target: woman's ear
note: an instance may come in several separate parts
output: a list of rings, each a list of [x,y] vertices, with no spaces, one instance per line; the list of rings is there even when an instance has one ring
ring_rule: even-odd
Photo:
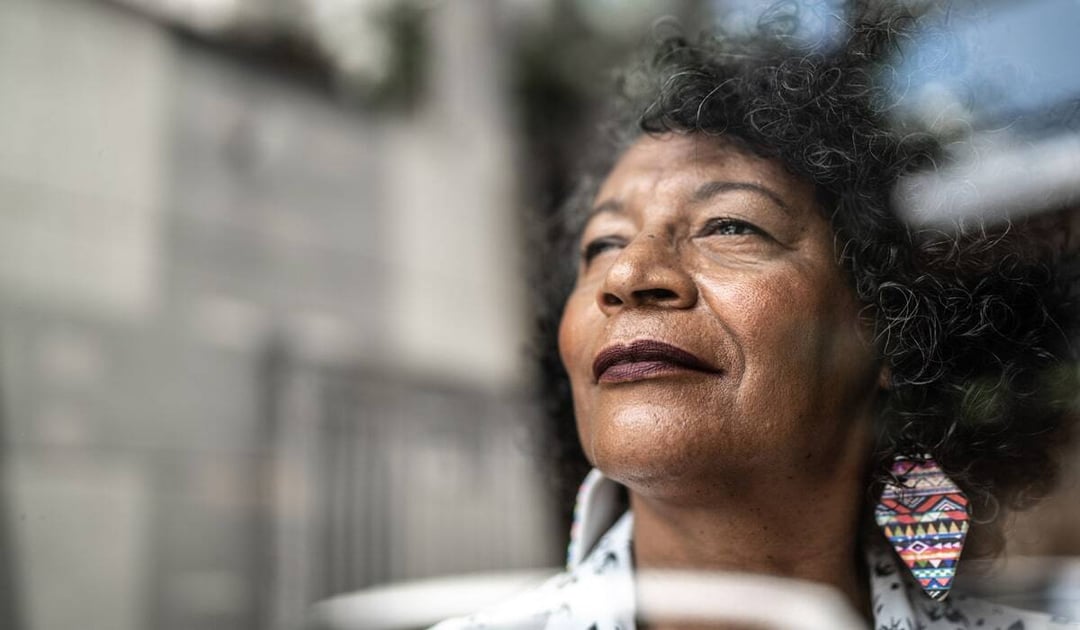
[[[892,378],[891,369],[887,364],[883,364],[879,371],[877,382],[880,388],[887,391],[892,389]]]

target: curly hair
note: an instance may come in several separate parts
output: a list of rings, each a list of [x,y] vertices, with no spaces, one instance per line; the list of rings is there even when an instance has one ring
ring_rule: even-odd
[[[833,226],[839,261],[874,328],[876,350],[892,376],[890,386],[881,394],[873,469],[867,492],[867,507],[872,506],[895,456],[931,455],[970,497],[976,529],[996,548],[1000,507],[1022,507],[1050,489],[1057,471],[1055,449],[1064,442],[1075,415],[1076,371],[1072,344],[1077,316],[1072,304],[1076,265],[1074,253],[1054,245],[1030,225],[1020,223],[945,232],[911,227],[898,218],[890,194],[900,176],[938,165],[945,158],[939,142],[930,134],[899,130],[886,119],[890,105],[887,89],[877,81],[918,17],[855,6],[846,17],[840,43],[828,49],[795,37],[790,13],[766,12],[754,33],[736,35],[715,31],[692,42],[678,34],[661,40],[651,60],[622,75],[615,125],[609,129],[606,153],[567,204],[559,222],[548,226],[549,247],[545,267],[548,311],[541,315],[541,341],[550,351],[541,357],[552,433],[546,450],[559,462],[563,481],[578,480],[587,465],[576,439],[569,385],[554,348],[559,313],[572,285],[583,205],[591,202],[600,175],[608,170],[621,150],[642,134],[681,133],[720,136],[761,157],[774,159],[815,185],[820,206]]]

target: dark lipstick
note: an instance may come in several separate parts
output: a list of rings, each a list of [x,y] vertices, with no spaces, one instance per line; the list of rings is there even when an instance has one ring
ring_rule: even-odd
[[[670,344],[652,340],[639,340],[626,345],[617,345],[606,348],[597,355],[593,365],[594,377],[597,382],[627,382],[645,379],[653,376],[688,370],[709,373],[719,373],[719,370],[693,354]]]

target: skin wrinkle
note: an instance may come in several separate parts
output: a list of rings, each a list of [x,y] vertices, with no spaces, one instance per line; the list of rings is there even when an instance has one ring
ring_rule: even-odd
[[[621,244],[603,249],[590,263],[582,263],[559,330],[560,352],[571,382],[579,430],[588,458],[610,477],[629,487],[636,525],[634,551],[640,567],[735,569],[800,577],[831,583],[849,596],[856,608],[865,609],[865,585],[857,581],[856,532],[872,440],[870,418],[881,368],[862,328],[861,308],[837,262],[832,231],[815,201],[814,189],[776,163],[745,154],[721,138],[670,135],[643,138],[626,152],[602,185],[596,199],[598,206],[617,198],[622,212],[595,214],[585,229],[583,243],[616,235]],[[648,338],[676,345],[721,368],[720,375],[685,372],[626,383],[595,383],[591,368],[597,352],[611,344]],[[776,192],[792,213],[778,213],[772,201],[758,202],[760,193],[715,194],[708,204],[695,202],[695,193],[712,181],[751,181]],[[717,217],[736,217],[768,232],[702,233],[697,230]],[[811,510],[825,521],[808,533],[798,526]],[[663,230],[670,238],[653,238]],[[804,544],[789,544],[797,536]]]

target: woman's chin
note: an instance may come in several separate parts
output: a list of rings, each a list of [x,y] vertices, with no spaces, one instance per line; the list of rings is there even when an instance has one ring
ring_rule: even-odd
[[[635,493],[643,496],[672,500],[682,497],[700,496],[706,489],[716,489],[727,486],[731,480],[739,478],[742,473],[717,462],[727,458],[717,453],[710,457],[702,457],[693,444],[665,444],[665,448],[657,448],[657,443],[640,440],[625,440],[605,448],[599,448],[594,451],[591,458],[595,466],[608,477],[622,484]]]

